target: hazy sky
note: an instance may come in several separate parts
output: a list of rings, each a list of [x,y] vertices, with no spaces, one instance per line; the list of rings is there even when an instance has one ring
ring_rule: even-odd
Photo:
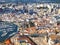
[[[18,2],[16,1],[21,2],[60,2],[60,0],[0,0],[0,2]]]

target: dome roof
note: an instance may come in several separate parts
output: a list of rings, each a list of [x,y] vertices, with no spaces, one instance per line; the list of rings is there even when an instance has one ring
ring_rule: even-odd
[[[0,21],[0,42],[2,42],[7,39],[16,34],[17,32],[17,25],[16,25],[12,23]]]

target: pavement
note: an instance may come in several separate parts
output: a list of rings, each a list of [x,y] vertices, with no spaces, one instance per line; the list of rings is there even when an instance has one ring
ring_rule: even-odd
[[[48,45],[45,39],[44,41],[44,38],[40,37],[29,37],[38,45]]]

